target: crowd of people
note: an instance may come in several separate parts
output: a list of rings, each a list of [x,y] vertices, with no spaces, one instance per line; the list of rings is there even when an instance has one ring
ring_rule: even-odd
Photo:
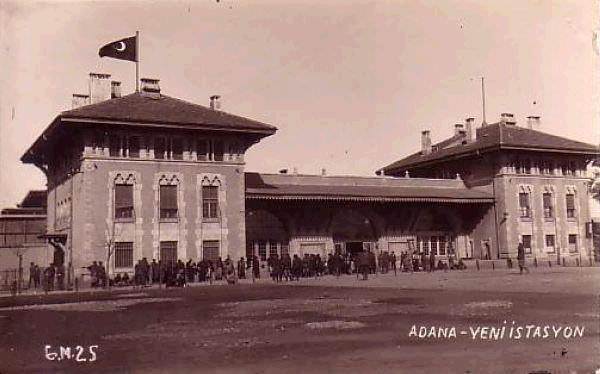
[[[133,274],[131,278],[128,272],[118,273],[112,278],[108,279],[108,284],[115,287],[128,286],[146,286],[156,284],[164,285],[167,287],[182,287],[189,283],[202,282],[209,282],[226,280],[229,283],[236,283],[239,278],[244,279],[246,276],[246,271],[247,267],[252,267],[252,262],[246,262],[243,257],[238,261],[237,266],[229,256],[223,261],[220,257],[215,261],[206,260],[206,259],[196,262],[191,259],[184,263],[182,260],[172,261],[157,261],[154,259],[150,262],[145,258],[141,259],[135,264]],[[106,284],[102,280],[105,276],[105,272],[101,275],[93,270],[95,262],[90,268],[90,273],[92,277],[92,286],[103,286]]]
[[[45,291],[65,290],[65,282],[66,270],[64,264],[56,264],[52,263],[46,267],[42,267],[31,261],[29,269],[29,275],[28,288],[38,290],[36,289],[41,288]]]
[[[224,261],[220,257],[214,261],[205,259],[195,262],[190,259],[185,263],[181,260],[165,262],[143,258],[136,263],[132,274],[125,272],[116,273],[113,277],[107,276],[107,270],[102,261],[95,261],[85,268],[89,271],[91,288],[104,287],[144,286],[159,284],[168,287],[183,287],[190,283],[227,281],[230,285],[247,278],[258,279],[267,273],[274,282],[293,281],[302,278],[319,277],[327,274],[336,276],[356,274],[367,280],[369,274],[395,272],[411,272],[443,270],[467,269],[462,260],[455,261],[454,256],[448,256],[444,262],[433,254],[402,252],[398,258],[394,252],[382,251],[377,255],[370,251],[355,253],[329,253],[325,259],[318,254],[290,255],[286,253],[282,255],[272,254],[264,261],[260,261],[258,256],[242,257],[235,262],[228,256]],[[42,287],[46,291],[65,290],[65,266],[52,264],[45,268],[31,262],[29,272],[29,289]]]
[[[159,284],[169,287],[183,287],[189,283],[225,281],[230,284],[234,284],[240,279],[252,278],[258,280],[261,276],[261,268],[265,270],[274,282],[291,281],[302,278],[319,277],[327,274],[337,276],[355,274],[362,274],[364,279],[368,279],[368,274],[395,272],[408,272],[467,269],[462,260],[456,262],[453,256],[449,256],[446,262],[440,259],[436,260],[435,255],[401,253],[399,258],[392,252],[383,251],[377,256],[372,252],[366,251],[355,254],[345,253],[331,253],[323,260],[319,254],[305,254],[301,257],[296,254],[292,256],[286,253],[282,255],[272,254],[262,263],[257,256],[241,257],[237,262],[228,257],[224,261],[220,257],[214,261],[205,259],[195,262],[190,259],[185,263],[181,260],[165,262],[152,259],[151,263],[145,258],[138,261],[131,277],[128,272],[118,273],[112,278],[108,279],[102,262],[94,262],[89,268],[93,287],[104,287],[108,285],[116,287],[127,286],[143,286]]]

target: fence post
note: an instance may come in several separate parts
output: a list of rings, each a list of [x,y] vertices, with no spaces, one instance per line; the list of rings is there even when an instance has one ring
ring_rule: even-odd
[[[476,267],[478,271],[480,270],[480,266],[479,259],[476,259]]]
[[[576,266],[578,267],[582,266],[580,264],[579,258],[576,258]]]
[[[563,267],[566,266],[565,258],[563,256],[562,258],[562,265]]]
[[[492,260],[492,270],[495,270],[495,262],[496,261]]]
[[[21,254],[20,253],[18,257],[19,261],[17,285],[17,293],[20,294],[22,290],[22,280],[23,272],[22,263],[23,255]]]
[[[536,258],[535,256],[534,261],[534,267],[537,268],[538,266],[537,256]]]

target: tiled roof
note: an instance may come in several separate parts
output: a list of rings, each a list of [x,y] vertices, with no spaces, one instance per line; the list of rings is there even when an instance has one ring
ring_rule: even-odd
[[[246,199],[318,200],[390,201],[421,202],[482,203],[488,203],[493,202],[493,196],[485,191],[466,188],[461,181],[448,180],[412,179],[402,179],[353,177],[307,176],[250,173],[246,173],[245,177],[246,187]]]
[[[116,98],[66,111],[59,116],[63,119],[90,119],[136,123],[169,124],[185,125],[191,128],[210,128],[238,130],[246,130],[273,133],[278,129],[273,126],[243,117],[230,114],[219,110],[215,110],[161,94],[159,98],[148,97],[141,93],[134,93],[120,98]]]
[[[477,129],[477,136],[473,142],[445,148],[444,145],[457,140],[459,136],[455,136],[442,142],[433,145],[434,152],[424,155],[420,151],[384,167],[382,169],[386,174],[400,168],[412,167],[427,163],[434,163],[451,156],[459,156],[473,154],[479,152],[492,150],[507,149],[540,150],[555,152],[590,154],[599,154],[598,146],[573,140],[518,126],[501,123],[495,123]]]
[[[26,218],[34,218],[45,219],[47,213],[45,208],[5,208],[0,211],[0,219]]]
[[[47,190],[31,190],[22,201],[18,206],[21,208],[46,208],[47,204]]]
[[[152,97],[139,92],[62,112],[50,124],[21,158],[22,163],[34,162],[44,155],[45,150],[56,146],[56,134],[63,134],[68,124],[91,123],[123,124],[130,126],[157,127],[172,127],[184,129],[232,132],[240,132],[260,138],[274,134],[278,128],[273,126],[243,117],[212,109],[161,94],[157,97]]]

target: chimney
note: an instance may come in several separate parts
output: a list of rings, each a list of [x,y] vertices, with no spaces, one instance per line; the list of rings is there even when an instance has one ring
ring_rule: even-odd
[[[465,134],[464,125],[462,124],[455,124],[454,127],[454,135],[463,135]]]
[[[432,146],[430,136],[430,131],[428,130],[423,130],[421,134],[421,146],[422,150],[421,152],[423,155],[432,153]]]
[[[210,108],[214,110],[220,110],[221,105],[220,102],[220,95],[214,95],[210,96]]]
[[[142,96],[155,99],[160,99],[160,92],[159,79],[147,78],[140,78],[141,86],[140,90]]]
[[[465,124],[466,140],[468,143],[472,142],[473,138],[474,123],[475,119],[476,118],[470,117],[465,119]]]
[[[73,94],[72,99],[72,109],[75,109],[89,104],[89,95],[79,94]]]
[[[539,128],[540,124],[540,116],[528,116],[527,119],[527,128],[529,129],[536,130]]]
[[[90,77],[89,84],[89,91],[90,103],[93,104],[107,100],[111,99],[111,87],[110,74],[94,73],[90,73],[89,76]]]
[[[500,118],[500,122],[506,125],[516,125],[516,122],[514,118],[514,114],[510,113],[502,113]]]
[[[321,169],[321,174],[322,176],[326,176],[326,169],[324,168]]]
[[[111,98],[120,98],[121,96],[121,82],[117,81],[112,81],[111,84]]]

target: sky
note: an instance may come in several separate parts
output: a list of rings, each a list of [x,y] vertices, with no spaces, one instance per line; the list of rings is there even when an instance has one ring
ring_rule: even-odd
[[[135,91],[135,64],[130,62],[98,57],[98,49],[105,44],[140,32],[140,76],[159,79],[162,93],[207,106],[211,95],[220,94],[222,110],[278,126],[278,132],[248,150],[245,171],[274,172],[284,168],[308,174],[319,174],[324,167],[329,175],[374,175],[375,170],[420,149],[420,130],[429,129],[434,143],[452,135],[454,125],[473,115],[480,124],[482,120],[480,77],[485,77],[487,122],[496,122],[502,112],[514,113],[519,124],[524,125],[527,115],[541,115],[541,131],[594,144],[600,143],[599,57],[592,48],[592,36],[598,25],[598,2],[589,0],[415,1],[296,0],[114,1],[63,1],[45,2],[1,0],[0,9],[0,208],[16,205],[30,189],[44,189],[46,181],[41,171],[18,160],[60,111],[70,110],[72,93],[86,93],[89,72],[109,73],[122,83],[123,94]]]

